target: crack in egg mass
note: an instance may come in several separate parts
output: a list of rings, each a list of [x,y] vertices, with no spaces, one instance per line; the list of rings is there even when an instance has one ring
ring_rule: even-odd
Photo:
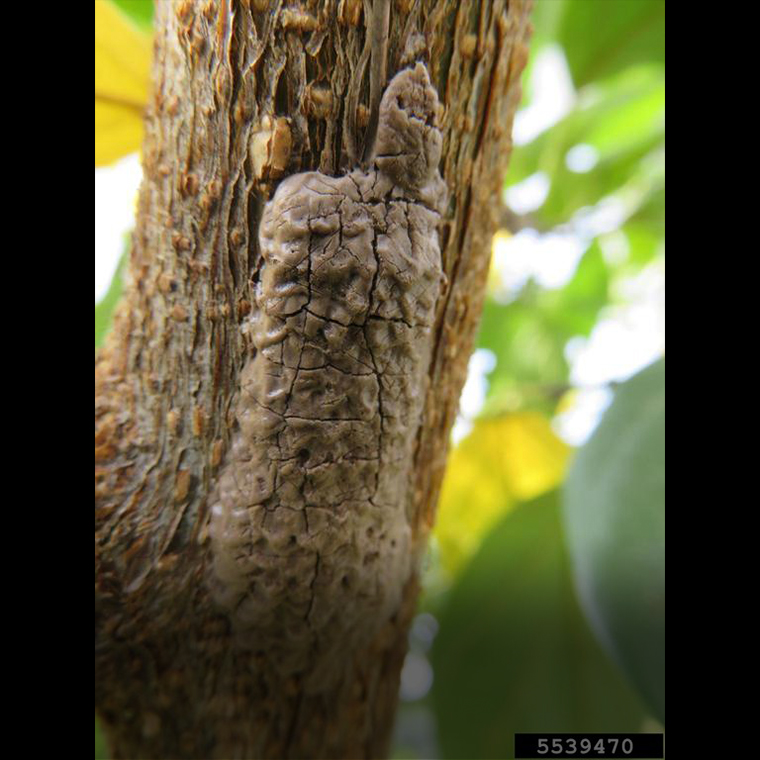
[[[229,613],[240,640],[271,654],[282,674],[308,673],[305,686],[313,691],[325,686],[330,658],[345,657],[346,649],[365,645],[398,610],[402,588],[413,571],[409,510],[414,450],[425,399],[436,306],[444,281],[437,230],[447,193],[440,175],[441,135],[435,123],[439,100],[422,63],[395,75],[381,101],[375,158],[368,171],[357,170],[339,178],[312,171],[290,176],[280,184],[264,212],[259,231],[263,264],[248,328],[254,344],[242,372],[235,431],[212,501],[210,532],[213,554],[211,582],[214,599]]]

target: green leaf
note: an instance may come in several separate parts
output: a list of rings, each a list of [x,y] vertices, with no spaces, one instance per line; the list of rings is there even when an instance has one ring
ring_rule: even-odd
[[[652,137],[658,137],[660,142],[664,140],[664,77],[661,71],[651,68],[638,68],[623,73],[611,80],[594,86],[576,105],[568,115],[526,145],[516,148],[511,159],[507,179],[510,185],[521,181],[537,171],[544,171],[552,178],[558,167],[563,166],[567,151],[579,143],[589,144],[599,152],[602,159],[612,159],[618,154],[627,152],[644,142],[649,144]]]
[[[622,229],[626,236],[630,247],[629,261],[633,264],[640,267],[650,262],[660,250],[664,242],[655,224],[647,221],[644,214],[636,213],[636,219],[625,224]]]
[[[541,207],[531,214],[532,223],[543,231],[568,222],[574,213],[634,184],[639,203],[644,203],[644,194],[657,190],[664,176],[664,162],[659,158],[664,145],[664,78],[661,71],[650,68],[638,68],[624,72],[590,91],[565,118],[531,142],[515,150],[507,178],[509,187],[538,172],[543,172],[550,180],[549,192]],[[566,160],[569,151],[579,144],[588,145],[596,151],[599,161],[588,171],[580,174],[567,167]]]
[[[609,273],[603,257],[599,243],[595,240],[582,257],[572,278],[559,292],[551,312],[553,321],[558,332],[564,337],[571,337],[576,335],[585,336],[589,334],[596,323],[600,310],[609,302]]]
[[[152,26],[154,13],[154,0],[110,0],[130,17],[135,22],[148,30]]]
[[[564,519],[576,584],[585,612],[599,639],[624,670],[650,706],[655,717],[664,723],[664,502],[665,487],[665,359],[656,362],[620,386],[611,405],[593,436],[579,452],[567,480],[564,496]]]
[[[488,298],[485,303],[478,340],[478,346],[493,351],[497,359],[496,367],[489,377],[488,407],[484,412],[493,414],[513,408],[521,408],[526,405],[550,414],[554,407],[553,402],[543,407],[541,398],[527,399],[524,394],[540,393],[546,385],[563,385],[567,382],[568,366],[563,350],[567,336],[558,333],[547,312],[546,303],[547,293],[540,291],[533,283],[529,283],[516,301],[505,305]],[[513,403],[502,406],[496,400],[513,398]],[[539,401],[536,407],[532,401]]]
[[[579,87],[598,79],[612,75],[629,66],[644,62],[656,62],[664,66],[665,52],[665,0],[567,0],[562,24],[557,39],[564,48],[575,84]]]
[[[454,586],[440,617],[440,630],[431,655],[435,676],[432,694],[444,758],[512,758],[514,732],[622,732],[639,730],[645,717],[639,702],[592,636],[576,602],[561,530],[557,492],[552,492],[509,513],[485,539],[480,549]]]
[[[123,287],[123,273],[127,259],[127,255],[122,255],[108,290],[106,294],[103,298],[95,307],[95,349],[99,348],[107,331],[111,327],[113,312],[121,294]]]
[[[492,298],[486,299],[477,346],[492,351],[497,359],[496,368],[490,373],[486,413],[499,413],[505,410],[529,407],[550,414],[554,412],[557,399],[552,390],[567,385],[569,370],[564,350],[568,340],[575,335],[588,335],[596,322],[600,311],[609,301],[610,274],[598,243],[594,241],[583,255],[573,276],[563,288],[556,290],[543,290],[530,282],[512,303],[502,305]]]
[[[612,79],[594,86],[593,90],[581,102],[588,100],[589,104],[584,110],[585,122],[583,140],[593,146],[603,155],[609,157],[655,137],[664,142],[665,118],[665,79],[662,71],[652,67],[636,67],[626,70]]]
[[[628,222],[638,225],[643,225],[657,235],[659,239],[663,238],[665,230],[665,191],[664,184],[655,187],[648,193],[635,213],[629,218]]]

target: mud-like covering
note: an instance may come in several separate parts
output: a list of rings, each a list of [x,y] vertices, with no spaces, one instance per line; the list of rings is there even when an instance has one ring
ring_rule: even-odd
[[[375,154],[369,169],[334,178],[314,171],[291,176],[282,182],[265,209],[259,232],[263,263],[248,331],[254,342],[242,375],[232,444],[212,502],[211,537],[214,557],[212,586],[216,600],[231,616],[242,642],[268,652],[285,675],[303,673],[307,690],[319,690],[329,666],[331,647],[340,642],[336,657],[346,657],[345,646],[363,646],[397,610],[401,589],[413,570],[408,510],[416,439],[421,423],[433,339],[432,328],[443,281],[438,229],[447,191],[438,172],[442,137],[437,125],[438,98],[422,63],[395,75],[381,101]],[[311,669],[314,661],[322,663],[322,674]]]

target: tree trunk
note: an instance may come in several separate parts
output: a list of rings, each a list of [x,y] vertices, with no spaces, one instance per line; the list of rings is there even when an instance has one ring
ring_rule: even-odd
[[[254,351],[244,328],[256,307],[254,288],[262,267],[259,226],[266,203],[285,176],[314,169],[337,178],[354,168],[372,140],[372,78],[383,77],[369,60],[371,11],[358,0],[311,0],[291,4],[262,0],[169,0],[156,3],[153,93],[147,109],[142,184],[125,293],[106,343],[96,358],[96,704],[116,758],[372,758],[386,755],[397,700],[398,682],[418,590],[417,565],[433,523],[449,436],[479,319],[500,190],[509,154],[512,119],[519,99],[519,77],[527,58],[529,0],[394,0],[387,39],[387,78],[423,60],[442,104],[440,170],[449,190],[440,230],[440,249],[447,285],[435,309],[420,426],[410,444],[413,475],[404,516],[410,528],[411,568],[397,578],[393,606],[360,646],[338,627],[329,648],[343,654],[326,671],[318,669],[319,649],[299,638],[242,642],[233,615],[216,601],[209,580],[214,560],[209,528],[213,500],[238,427],[242,371]],[[317,577],[312,569],[293,584],[308,587]],[[308,664],[284,670],[282,659]]]

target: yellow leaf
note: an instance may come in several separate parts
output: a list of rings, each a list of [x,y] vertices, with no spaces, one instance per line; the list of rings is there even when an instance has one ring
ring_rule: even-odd
[[[139,148],[142,140],[143,126],[141,118],[135,118],[134,110],[117,104],[103,103],[96,99],[95,112],[95,163],[96,167],[109,164],[128,154],[132,153]]]
[[[435,532],[440,548],[443,570],[453,575],[476,550],[484,536],[497,520],[518,502],[530,499],[552,489],[563,479],[570,448],[555,435],[547,418],[537,412],[521,412],[476,421],[472,431],[451,454],[443,484]]]
[[[105,165],[140,148],[143,130],[143,111],[148,98],[149,77],[151,54],[151,37],[132,23],[110,0],[95,0],[95,166]]]

